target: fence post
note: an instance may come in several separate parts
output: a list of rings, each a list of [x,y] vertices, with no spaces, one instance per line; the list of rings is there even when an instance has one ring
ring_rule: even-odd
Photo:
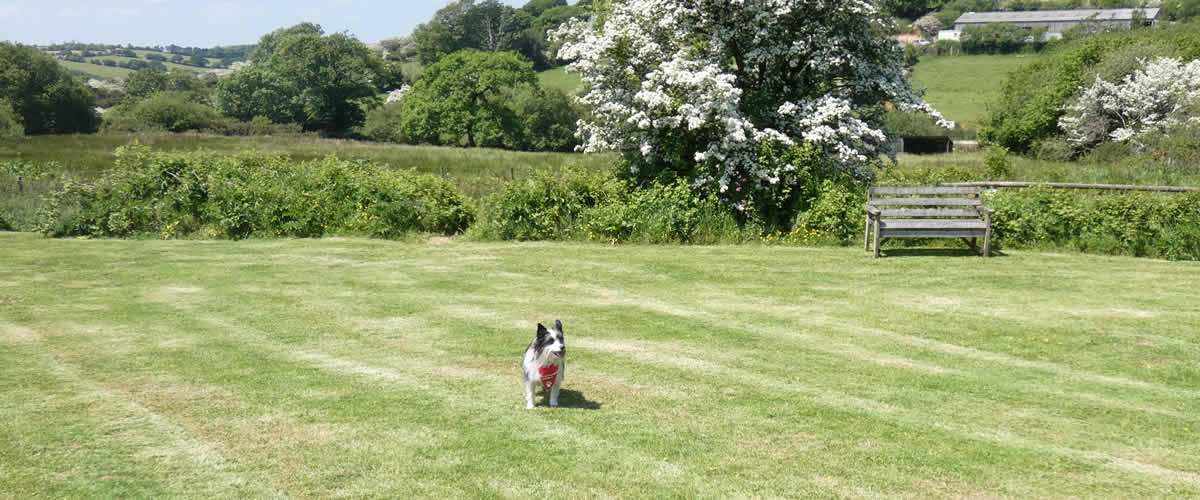
[[[17,180],[18,191],[19,193],[23,193],[23,177],[22,175],[18,175]]]
[[[510,182],[515,181],[514,168],[510,166],[510,173],[509,171],[510,177]]]

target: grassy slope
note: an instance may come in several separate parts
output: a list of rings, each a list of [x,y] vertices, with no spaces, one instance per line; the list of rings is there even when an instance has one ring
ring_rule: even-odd
[[[551,88],[556,88],[569,94],[573,94],[579,90],[581,86],[581,80],[579,74],[570,73],[566,72],[565,67],[561,67],[541,72],[538,75],[540,84],[544,87]]]
[[[915,88],[927,88],[926,99],[947,118],[976,126],[986,115],[986,105],[997,95],[1009,71],[1021,64],[1033,60],[1037,55],[978,55],[944,57],[924,56],[914,68],[910,80]]]
[[[1200,495],[1200,379],[1196,264],[1019,252],[990,260],[923,255],[870,260],[861,250],[763,247],[610,247],[601,245],[416,243],[346,240],[191,242],[48,240],[29,234],[0,234],[0,387],[0,496],[96,497],[395,496],[415,497],[552,496],[568,489],[577,497],[898,497],[1192,497]],[[524,411],[517,362],[538,321],[564,320],[570,349],[563,409]]]
[[[122,80],[134,71],[126,68],[96,65],[89,62],[82,63],[69,61],[60,60],[59,63],[68,69],[73,71],[77,71],[103,79],[114,80]],[[169,69],[181,69],[187,71],[196,72],[209,71],[209,68],[200,68],[167,62],[162,63]],[[131,60],[131,58],[112,56],[99,56],[89,59],[112,60],[120,62]],[[210,63],[215,60],[210,59]]]

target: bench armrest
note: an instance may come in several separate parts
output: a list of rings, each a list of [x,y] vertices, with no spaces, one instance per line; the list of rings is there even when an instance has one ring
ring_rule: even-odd
[[[866,210],[867,214],[873,216],[879,216],[881,213],[880,209],[869,204],[866,204]]]
[[[989,207],[982,205],[976,205],[976,210],[980,212],[990,214],[994,214],[994,209],[989,208]]]

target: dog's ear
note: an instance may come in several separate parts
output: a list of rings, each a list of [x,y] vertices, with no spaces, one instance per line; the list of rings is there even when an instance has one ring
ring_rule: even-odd
[[[537,334],[538,338],[543,337],[549,333],[547,329],[540,323],[538,323],[537,326]]]
[[[563,327],[561,321],[560,321],[556,319],[555,322],[555,328],[558,332],[563,333]]]

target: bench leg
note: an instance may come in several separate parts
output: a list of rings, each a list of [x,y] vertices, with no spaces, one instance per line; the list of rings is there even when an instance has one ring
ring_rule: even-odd
[[[874,251],[873,254],[873,258],[877,258],[880,257],[880,248],[881,244],[880,237],[880,233],[878,225],[878,220],[876,220],[874,224],[873,247]]]
[[[976,242],[976,238],[969,238],[964,237],[960,238],[970,249],[977,253],[981,252]]]
[[[867,215],[865,223],[864,244],[864,251],[870,251],[871,220],[870,216]]]
[[[985,216],[986,228],[984,237],[983,254],[984,258],[990,257],[990,237],[992,232],[991,223],[992,221],[991,212],[985,212]]]

